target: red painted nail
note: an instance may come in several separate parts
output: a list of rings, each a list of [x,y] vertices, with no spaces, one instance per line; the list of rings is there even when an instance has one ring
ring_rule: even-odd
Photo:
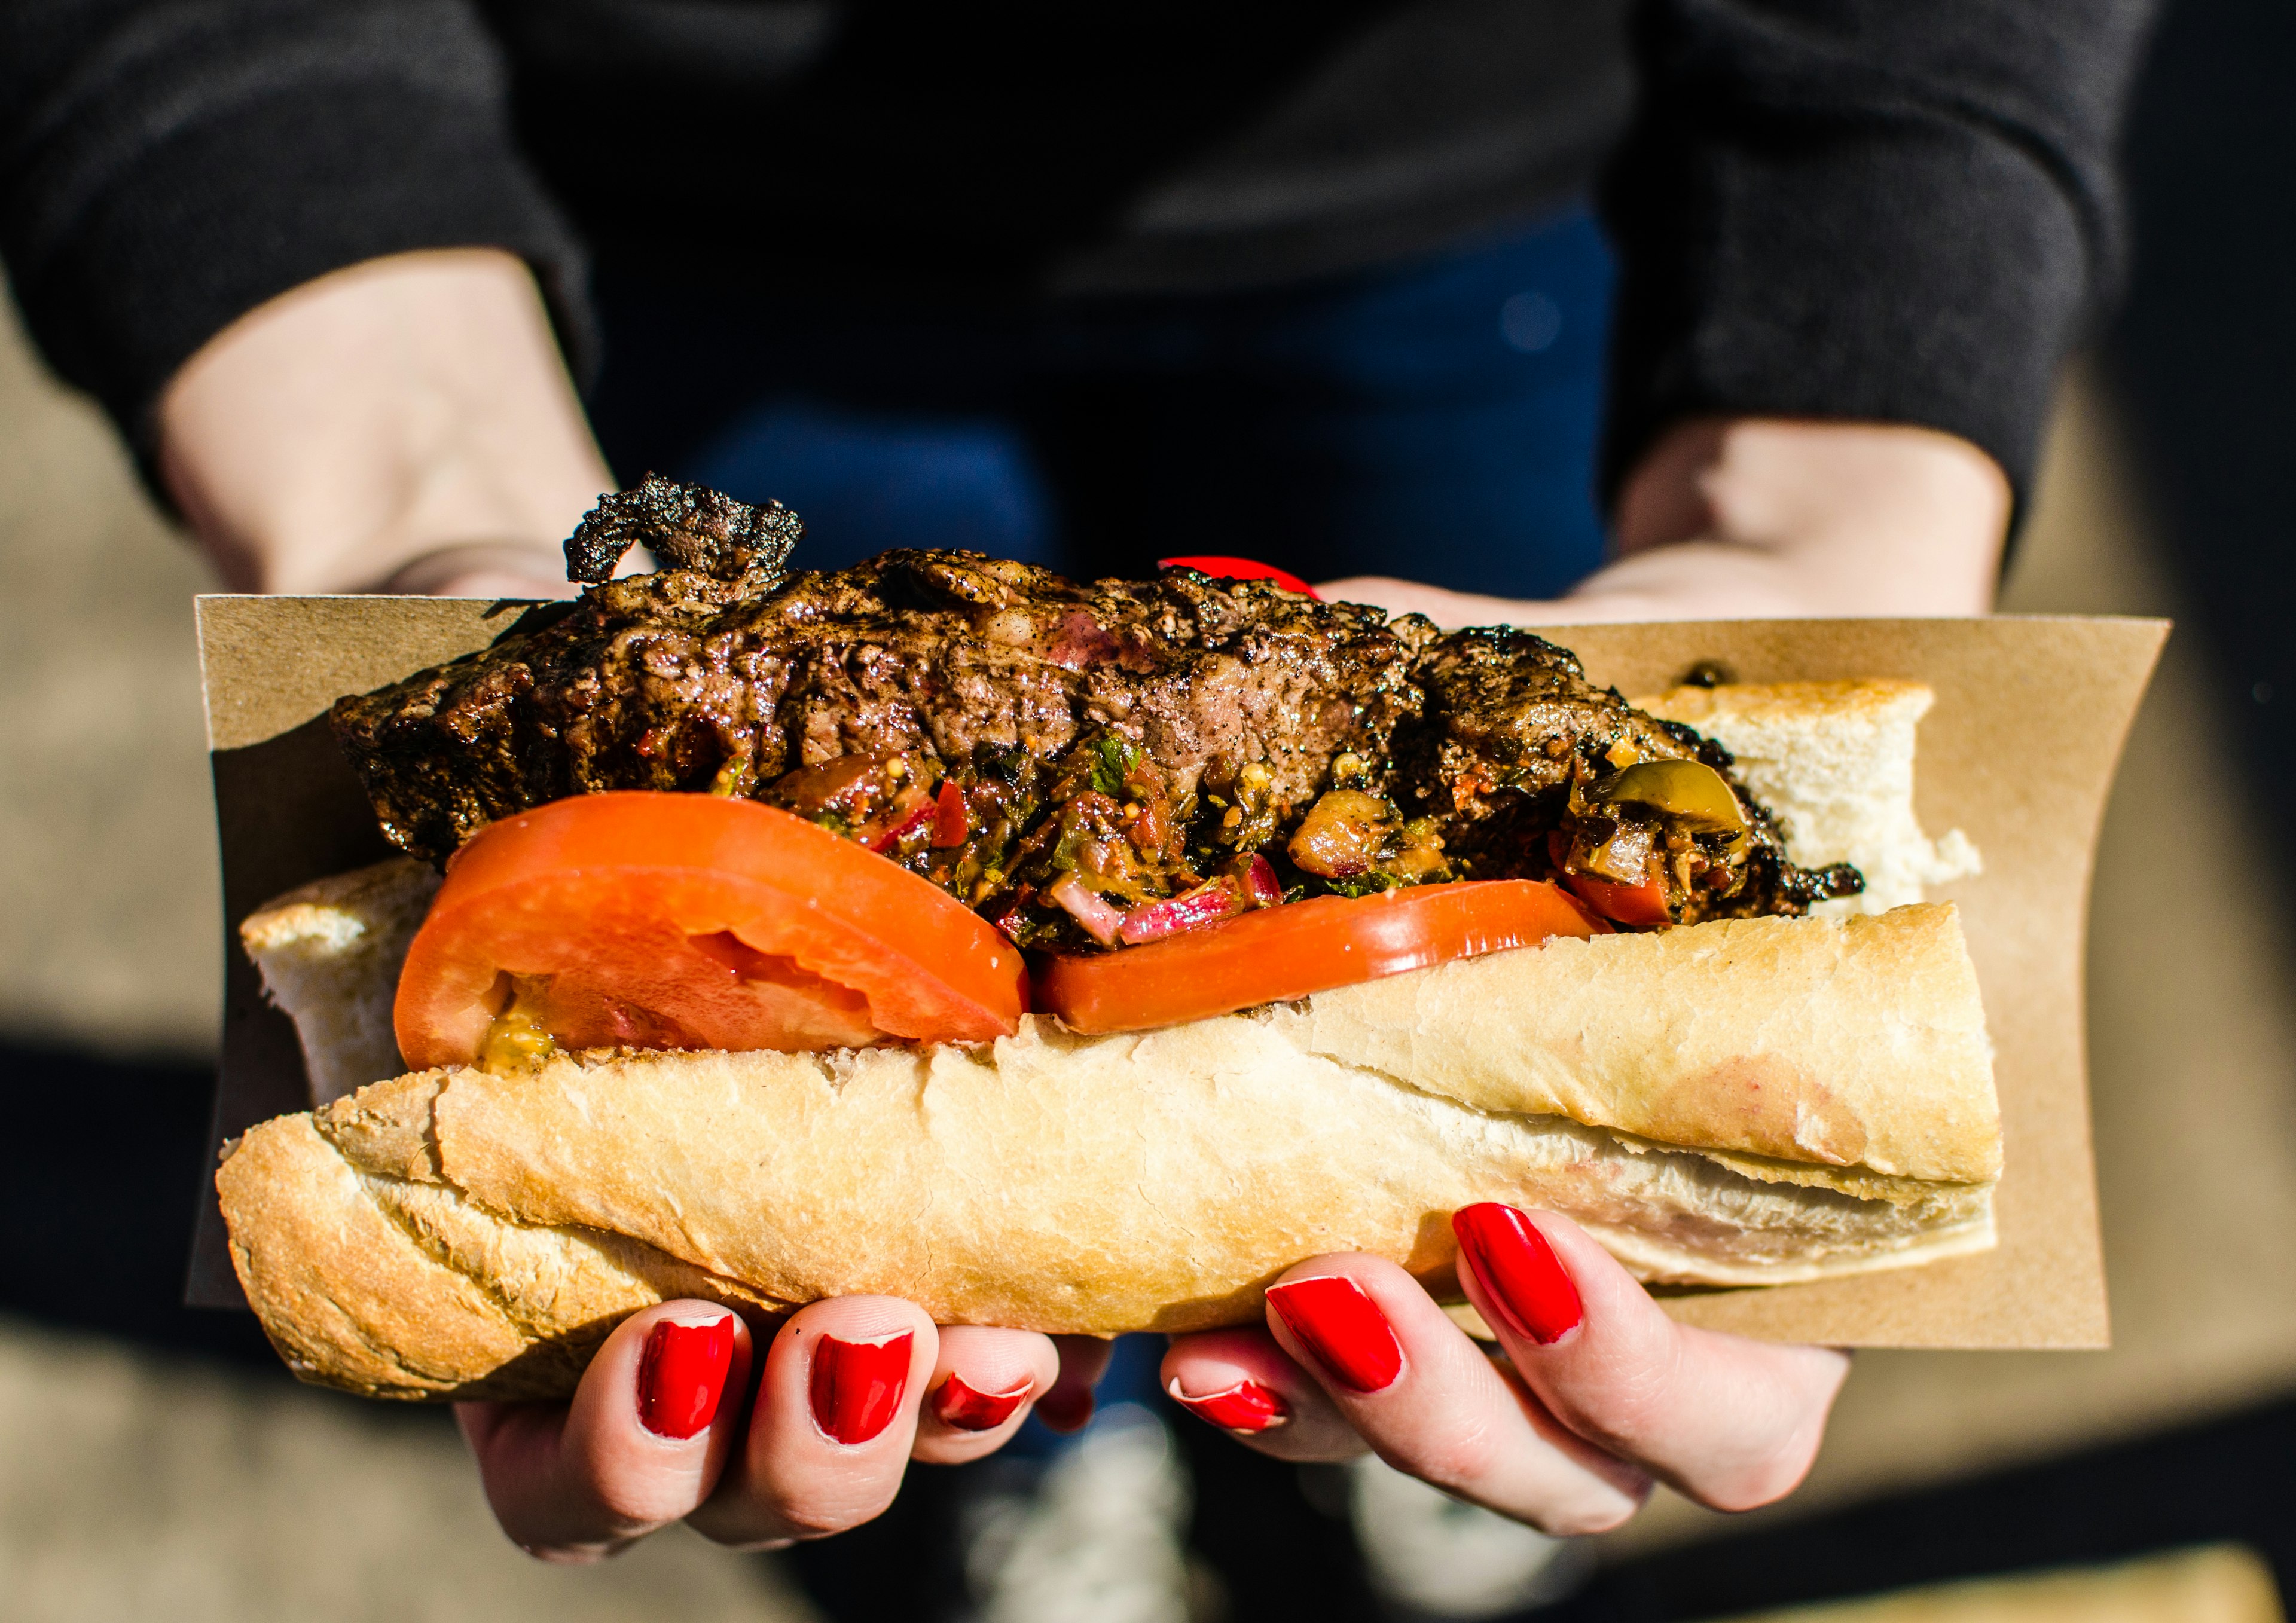
[[[1358,1393],[1374,1393],[1390,1384],[1401,1372],[1402,1352],[1389,1321],[1356,1283],[1347,1276],[1323,1276],[1289,1282],[1267,1289],[1267,1299],[1296,1338],[1340,1383]]]
[[[1246,1378],[1226,1389],[1199,1397],[1192,1397],[1181,1391],[1177,1377],[1167,1386],[1169,1395],[1190,1412],[1216,1426],[1245,1433],[1257,1433],[1284,1423],[1290,1417],[1288,1406],[1277,1391]]]
[[[647,1337],[637,1377],[637,1403],[642,1425],[660,1437],[689,1439],[707,1427],[717,1414],[729,1371],[734,1342],[734,1318],[730,1314],[705,1324],[665,1320],[655,1324]]]
[[[1195,555],[1158,559],[1159,570],[1184,567],[1196,570],[1217,579],[1266,579],[1292,593],[1319,601],[1319,594],[1304,579],[1285,570],[1253,560],[1225,555]]]
[[[969,1431],[983,1431],[995,1429],[1008,1420],[1032,1391],[1033,1381],[1024,1379],[1016,1386],[1003,1392],[983,1393],[971,1387],[953,1373],[932,1397],[935,1417],[954,1429]]]
[[[833,1440],[851,1447],[867,1442],[881,1433],[898,1410],[906,1389],[914,1338],[912,1332],[903,1332],[883,1342],[850,1342],[823,1335],[817,1342],[811,1365],[809,1395],[814,1415],[821,1430]]]
[[[1095,1407],[1095,1396],[1090,1387],[1054,1385],[1037,1404],[1036,1415],[1055,1432],[1068,1433],[1081,1430],[1091,1419]]]
[[[1452,1219],[1463,1258],[1499,1319],[1517,1335],[1543,1345],[1552,1343],[1583,1321],[1583,1305],[1578,1293],[1546,1237],[1523,1212],[1502,1203],[1484,1202],[1459,1209]]]

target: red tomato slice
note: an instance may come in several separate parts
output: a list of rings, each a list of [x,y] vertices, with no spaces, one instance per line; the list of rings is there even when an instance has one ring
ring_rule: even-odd
[[[1552,882],[1493,880],[1425,886],[1357,899],[1326,897],[1250,912],[1231,921],[1103,955],[1053,956],[1037,971],[1036,1005],[1086,1033],[1148,1029],[1205,1017],[1436,964],[1447,960],[1532,945],[1559,935],[1588,937],[1609,930]]]
[[[1669,926],[1673,922],[1667,905],[1667,890],[1662,872],[1654,862],[1646,870],[1648,876],[1639,886],[1605,880],[1590,874],[1563,873],[1562,882],[1598,914],[1610,920],[1633,927]],[[1558,830],[1547,835],[1547,848],[1552,865],[1560,871],[1569,850],[1569,840]]]
[[[1667,906],[1667,889],[1662,875],[1656,873],[1639,886],[1606,881],[1586,874],[1567,874],[1564,883],[1597,913],[1620,923],[1639,927],[1668,925],[1673,922]]]
[[[1319,601],[1319,594],[1301,578],[1283,570],[1253,560],[1223,555],[1193,555],[1159,559],[1159,569],[1190,568],[1218,579],[1267,579],[1286,591]]]
[[[1014,1031],[1025,1004],[1025,970],[1020,951],[985,922],[932,884],[858,845],[792,815],[746,800],[689,793],[633,791],[574,796],[487,827],[458,852],[402,971],[394,1012],[398,1042],[416,1068],[472,1062],[510,997],[562,1045],[808,1050],[884,1040],[983,1041]]]

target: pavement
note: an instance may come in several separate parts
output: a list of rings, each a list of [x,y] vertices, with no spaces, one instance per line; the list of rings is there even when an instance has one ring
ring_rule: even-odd
[[[2112,1352],[2087,1354],[1863,1353],[1810,1485],[1788,1505],[1727,1523],[1736,1533],[2240,1407],[2296,1389],[2296,1053],[2290,943],[2259,819],[2224,740],[2226,682],[2200,638],[2180,631],[2133,736],[2101,845],[2089,953],[2095,1128],[2116,1338]],[[573,1573],[531,1563],[494,1529],[451,1429],[441,1420],[299,1389],[255,1365],[0,1316],[0,1620],[378,1619],[578,1621],[652,1611],[693,1622],[804,1616],[775,1566],[676,1532],[603,1569]],[[214,1042],[221,933],[190,607],[206,571],[151,507],[101,418],[45,378],[0,318],[0,1044],[166,1062],[192,1090]],[[2078,373],[2069,388],[2005,606],[2023,611],[2174,613],[2177,607],[2102,391]],[[1603,1551],[1613,1559],[1716,1535],[1722,1520],[1665,1498]]]

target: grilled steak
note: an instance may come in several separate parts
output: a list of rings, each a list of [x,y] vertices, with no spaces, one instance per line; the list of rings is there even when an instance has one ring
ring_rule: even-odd
[[[950,551],[894,551],[843,572],[783,574],[796,517],[651,479],[636,491],[605,500],[567,545],[574,574],[598,581],[573,605],[537,611],[488,649],[333,707],[333,727],[394,842],[438,861],[492,820],[570,794],[619,788],[747,795],[838,828],[988,913],[1027,946],[1113,945],[1094,921],[1178,896],[1243,906],[1275,891],[1353,893],[1435,879],[1611,873],[1628,854],[1658,852],[1674,917],[1803,911],[1811,897],[1855,886],[1854,872],[1813,876],[1790,867],[1766,816],[1733,836],[1603,793],[1636,759],[1698,761],[1726,772],[1726,755],[1587,684],[1573,656],[1524,633],[1440,633],[1428,621],[1176,570],[1153,581],[1073,583],[1035,567]],[[605,579],[634,542],[672,565],[654,574]]]

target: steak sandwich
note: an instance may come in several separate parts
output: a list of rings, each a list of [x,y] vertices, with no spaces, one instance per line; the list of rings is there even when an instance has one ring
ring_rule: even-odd
[[[1931,846],[1912,817],[1912,739],[1928,692],[1907,683],[1685,687],[1636,704],[1592,684],[1567,652],[1507,627],[1464,631],[1185,567],[1149,582],[1070,583],[1037,568],[951,552],[898,551],[839,573],[789,573],[795,515],[656,480],[602,503],[567,545],[580,601],[535,611],[487,650],[334,706],[333,728],[402,859],[305,887],[242,922],[242,939],[302,1037],[315,1109],[260,1125],[229,1147],[217,1179],[239,1276],[276,1345],[306,1378],[391,1398],[562,1395],[618,1320],[666,1296],[703,1296],[760,1318],[830,1293],[894,1292],[947,1321],[1101,1334],[1255,1322],[1261,1286],[1300,1257],[1341,1249],[1388,1254],[1454,1299],[1448,1212],[1488,1199],[1564,1211],[1651,1282],[1766,1285],[1904,1265],[1990,1246],[2000,1134],[1981,1007],[1954,909],[1918,898],[1975,857],[1956,835]],[[665,567],[613,578],[638,544]]]

